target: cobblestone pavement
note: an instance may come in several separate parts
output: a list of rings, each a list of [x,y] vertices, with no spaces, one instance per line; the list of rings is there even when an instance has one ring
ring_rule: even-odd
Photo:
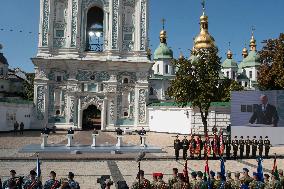
[[[49,172],[53,170],[57,172],[58,179],[62,178],[66,178],[69,171],[75,172],[77,182],[81,183],[82,189],[89,189],[98,188],[97,179],[102,175],[112,175],[111,177],[115,182],[119,180],[124,180],[131,185],[135,178],[138,168],[138,164],[133,160],[138,154],[118,154],[114,155],[108,154],[81,154],[77,155],[65,153],[67,154],[40,154],[40,158],[49,157],[50,160],[42,160],[42,171],[43,181],[47,180]],[[4,159],[0,163],[0,175],[3,180],[7,178],[11,169],[15,169],[19,175],[27,175],[30,170],[36,168],[35,154],[26,154],[18,153],[19,149],[28,144],[41,143],[40,132],[33,131],[27,132],[22,136],[14,137],[12,133],[0,133],[0,158]],[[158,133],[154,133],[148,132],[147,143],[155,146],[159,146],[166,152],[159,154],[150,154],[145,156],[151,159],[142,161],[141,168],[145,171],[146,177],[151,180],[151,174],[154,172],[161,172],[165,174],[165,180],[169,179],[173,167],[177,167],[182,172],[184,161],[174,161],[172,158],[174,153],[172,147],[174,138],[174,134]],[[240,161],[230,160],[226,161],[226,170],[234,171],[241,171],[243,167],[247,167],[251,170],[250,174],[256,170],[257,162],[253,159]],[[91,132],[76,132],[75,139],[75,143],[86,144],[91,144]],[[66,143],[66,131],[60,131],[49,136],[49,143]],[[204,170],[205,161],[201,160],[189,160],[188,165],[189,171]],[[115,143],[115,133],[107,132],[103,132],[98,139],[99,143]],[[139,135],[128,135],[124,137],[124,143],[139,144]],[[220,160],[209,160],[209,168],[215,171],[220,171]],[[272,169],[273,163],[273,159],[264,160],[263,164],[264,172],[268,172]],[[270,153],[276,153],[280,155],[284,155],[284,147],[273,147]],[[278,159],[278,168],[284,169],[284,159]],[[88,160],[88,158],[94,159],[98,158],[103,160]],[[16,157],[20,158],[20,160],[12,159]]]

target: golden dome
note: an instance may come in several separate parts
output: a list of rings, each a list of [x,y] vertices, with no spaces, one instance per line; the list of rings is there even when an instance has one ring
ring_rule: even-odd
[[[227,58],[230,59],[232,59],[233,54],[231,50],[228,50],[227,54]]]
[[[256,49],[256,41],[254,37],[254,35],[253,33],[250,41],[250,49],[251,51],[255,51]]]
[[[214,38],[209,34],[208,29],[208,15],[207,17],[203,11],[203,15],[200,18],[200,31],[199,35],[195,38],[194,43],[195,50],[196,49],[209,48],[215,46],[214,43]]]
[[[184,56],[182,52],[180,52],[179,60],[180,59],[184,59]]]
[[[160,42],[162,43],[166,43],[166,41],[167,35],[165,30],[161,30],[160,35]]]

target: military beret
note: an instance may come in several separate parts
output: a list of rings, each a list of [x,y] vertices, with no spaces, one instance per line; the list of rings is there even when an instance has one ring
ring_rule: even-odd
[[[31,173],[29,174],[34,176],[38,174],[33,170],[31,170],[30,172]]]
[[[198,177],[203,177],[203,173],[200,171],[198,171],[197,174]]]
[[[268,136],[264,137],[267,138],[268,138]]]
[[[245,172],[249,172],[250,171],[246,168],[243,168],[244,173]]]
[[[269,178],[270,177],[269,174],[264,174],[264,177]]]
[[[10,173],[16,174],[16,171],[15,170],[11,170]]]
[[[194,177],[198,176],[197,175],[197,173],[193,171],[192,173],[191,171],[191,176]]]
[[[233,137],[236,138],[237,138],[237,136]]]
[[[262,136],[259,137],[262,138]]]
[[[215,176],[215,172],[214,171],[210,171],[209,175],[210,174],[213,178]]]
[[[243,136],[239,137],[242,138],[243,138]]]
[[[236,172],[235,175],[235,177],[240,177],[240,173],[238,172]]]
[[[180,135],[176,135],[176,138],[180,137],[178,136]]]
[[[253,136],[253,138],[256,138],[256,136]]]
[[[249,138],[249,136],[246,137]]]
[[[157,173],[153,173],[152,175],[153,177],[157,177]]]
[[[157,177],[163,178],[161,177],[163,177],[163,173],[156,173]]]

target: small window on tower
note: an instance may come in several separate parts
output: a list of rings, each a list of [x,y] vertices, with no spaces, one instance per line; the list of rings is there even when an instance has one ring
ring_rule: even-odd
[[[154,95],[154,90],[151,86],[150,89],[149,95]]]
[[[249,71],[249,78],[252,78],[252,71]]]
[[[61,82],[62,80],[62,76],[57,76],[56,79],[57,82]]]
[[[226,72],[227,78],[229,78],[229,71]]]
[[[169,72],[169,66],[167,65],[165,65],[165,73],[168,74]]]
[[[124,78],[123,81],[124,84],[128,84],[129,82],[128,78]]]

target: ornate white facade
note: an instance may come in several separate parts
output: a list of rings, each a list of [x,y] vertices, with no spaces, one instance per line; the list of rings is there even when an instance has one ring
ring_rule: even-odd
[[[41,12],[40,16],[38,54],[32,60],[35,66],[35,95],[34,100],[36,108],[37,119],[42,128],[46,124],[63,128],[74,127],[82,130],[83,111],[91,105],[95,105],[101,112],[101,130],[111,130],[118,126],[135,128],[148,126],[146,106],[148,97],[148,76],[152,63],[147,59],[148,37],[148,0],[40,0]]]

